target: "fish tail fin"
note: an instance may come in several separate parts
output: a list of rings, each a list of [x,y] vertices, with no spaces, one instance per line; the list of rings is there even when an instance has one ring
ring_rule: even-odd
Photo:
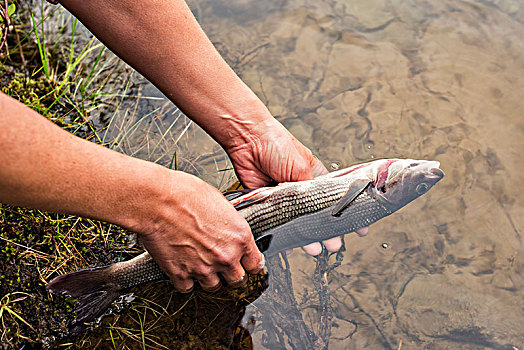
[[[78,271],[59,276],[47,283],[46,289],[54,294],[70,296],[77,299],[75,306],[76,317],[72,322],[70,329],[71,333],[79,333],[87,328],[86,323],[93,322],[96,318],[101,316],[107,309],[122,293],[122,288],[111,281],[107,272],[108,267],[97,268]]]

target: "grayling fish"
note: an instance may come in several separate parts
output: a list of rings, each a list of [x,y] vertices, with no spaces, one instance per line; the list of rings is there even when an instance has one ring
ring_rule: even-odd
[[[357,165],[327,174],[308,181],[282,183],[275,187],[270,187],[226,193],[225,195],[250,225],[256,244],[262,252],[270,253],[301,246],[352,232],[369,225],[391,214],[425,193],[445,175],[439,168],[439,162],[434,161],[403,159],[385,159]],[[108,266],[74,272],[57,277],[47,284],[46,288],[53,293],[68,295],[78,299],[76,310],[77,316],[73,323],[73,330],[80,330],[84,322],[90,322],[104,313],[111,303],[129,288],[144,283],[152,281],[167,280],[166,276],[146,251],[133,259]]]

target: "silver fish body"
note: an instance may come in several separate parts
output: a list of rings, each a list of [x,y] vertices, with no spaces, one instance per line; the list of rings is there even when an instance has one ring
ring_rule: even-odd
[[[320,209],[308,214],[299,216],[290,221],[281,224],[260,234],[256,239],[257,246],[267,253],[271,253],[328,239],[337,236],[353,232],[359,229],[369,225],[392,213],[393,212],[379,202],[373,195],[373,188],[369,185],[352,203],[350,207],[348,208],[338,216],[333,216],[330,206],[324,207],[325,203],[333,203],[344,195],[344,191],[330,198],[317,198],[311,199],[311,207],[319,207]],[[289,214],[301,213],[300,209],[296,210]]]
[[[249,223],[259,249],[264,252],[271,253],[312,243],[352,232],[369,225],[391,214],[426,192],[445,175],[436,161],[419,161],[408,159],[394,159],[392,160],[380,160],[347,168],[309,181],[282,184],[273,188],[260,191],[254,195],[248,194],[233,201],[241,214]],[[344,203],[338,213],[334,214],[333,207],[340,202]],[[247,207],[243,208],[243,202],[248,202]]]
[[[267,254],[312,243],[355,231],[369,225],[394,212],[425,193],[444,176],[438,162],[406,159],[393,159],[391,160],[380,160],[358,165],[321,176],[313,180],[280,184],[276,187],[256,189],[247,193],[240,192],[225,195],[249,224],[259,249]],[[149,254],[146,252],[128,261],[121,262],[105,267],[79,271],[59,276],[47,284],[47,289],[58,294],[64,294],[79,298],[77,306],[77,317],[73,325],[73,330],[101,315],[114,299],[133,286],[152,281],[167,280],[166,276]]]

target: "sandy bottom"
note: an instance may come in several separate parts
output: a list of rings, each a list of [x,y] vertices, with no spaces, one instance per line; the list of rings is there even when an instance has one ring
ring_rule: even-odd
[[[316,261],[297,250],[289,258],[296,312],[286,328],[269,324],[280,301],[271,287],[249,312],[255,323],[252,332],[255,349],[275,345],[299,348],[312,346],[327,315],[332,322],[327,339],[330,349],[486,349],[524,348],[524,263],[523,242],[524,212],[522,152],[524,148],[524,9],[519,1],[343,1],[284,0],[258,1],[193,0],[189,4],[220,52],[284,125],[325,163],[338,162],[343,166],[370,159],[398,157],[439,160],[447,176],[430,193],[372,227],[368,237],[347,236],[343,262],[327,275],[328,292],[319,293],[314,277]],[[168,164],[173,151],[177,149],[179,168],[199,175],[229,166],[220,148],[198,128],[182,119],[165,135],[151,127],[140,129],[123,151]],[[306,327],[312,339],[298,341],[292,327]],[[219,186],[231,178],[231,173],[204,177]],[[154,140],[162,138],[161,146],[148,153],[141,142],[159,143]],[[140,107],[147,111],[166,103],[149,100]],[[146,85],[142,92],[154,96],[159,94]],[[177,117],[174,113],[163,123],[170,124]],[[329,304],[319,299],[319,295],[329,296]]]

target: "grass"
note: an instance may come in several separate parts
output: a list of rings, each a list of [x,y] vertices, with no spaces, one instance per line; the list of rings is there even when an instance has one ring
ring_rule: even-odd
[[[4,318],[1,317],[5,314],[10,314],[10,316],[15,318],[22,322],[32,330],[35,330],[29,323],[20,316],[14,308],[13,304],[17,302],[22,301],[31,295],[26,293],[20,292],[14,292],[16,293],[11,293],[4,296],[0,301],[0,319],[4,328],[5,328],[4,324]],[[18,294],[23,295],[12,300],[10,298]]]
[[[72,318],[71,307],[67,300],[60,300],[48,295],[45,291],[44,283],[57,274],[100,263],[107,264],[119,260],[139,251],[129,246],[129,241],[125,232],[107,224],[71,216],[58,215],[32,210],[1,205],[0,210],[0,278],[2,282],[0,288],[0,304],[2,344],[39,343],[51,338],[64,335],[67,329],[65,324]],[[111,239],[99,239],[104,236]]]
[[[241,344],[249,334],[231,328],[226,335],[223,328],[213,326],[237,318],[254,293],[261,290],[262,281],[256,281],[250,291],[237,292],[225,289],[221,294],[211,295],[199,290],[189,295],[176,294],[168,282],[131,291],[136,301],[126,308],[127,302],[116,304],[112,314],[104,318],[98,328],[76,337],[68,336],[67,325],[74,317],[72,310],[73,300],[49,295],[45,290],[45,283],[58,275],[80,269],[126,260],[142,251],[136,244],[134,235],[110,224],[87,219],[0,204],[0,349],[7,349],[43,345],[53,348],[95,349],[102,348],[125,349],[155,349],[199,347],[228,348],[230,338]],[[166,103],[141,115],[139,101],[158,101],[162,98],[141,95],[134,83],[131,70],[81,27],[80,23],[60,8],[40,2],[33,6],[18,2],[9,2],[11,26],[4,46],[0,53],[0,87],[3,92],[17,99],[71,133],[115,150],[154,161],[174,169],[198,169],[179,150],[179,142],[187,136],[193,125],[171,104]],[[222,169],[216,164],[217,171],[200,172],[201,177],[217,177],[220,185],[227,187],[233,178],[232,168]],[[143,142],[135,136],[145,132]]]

